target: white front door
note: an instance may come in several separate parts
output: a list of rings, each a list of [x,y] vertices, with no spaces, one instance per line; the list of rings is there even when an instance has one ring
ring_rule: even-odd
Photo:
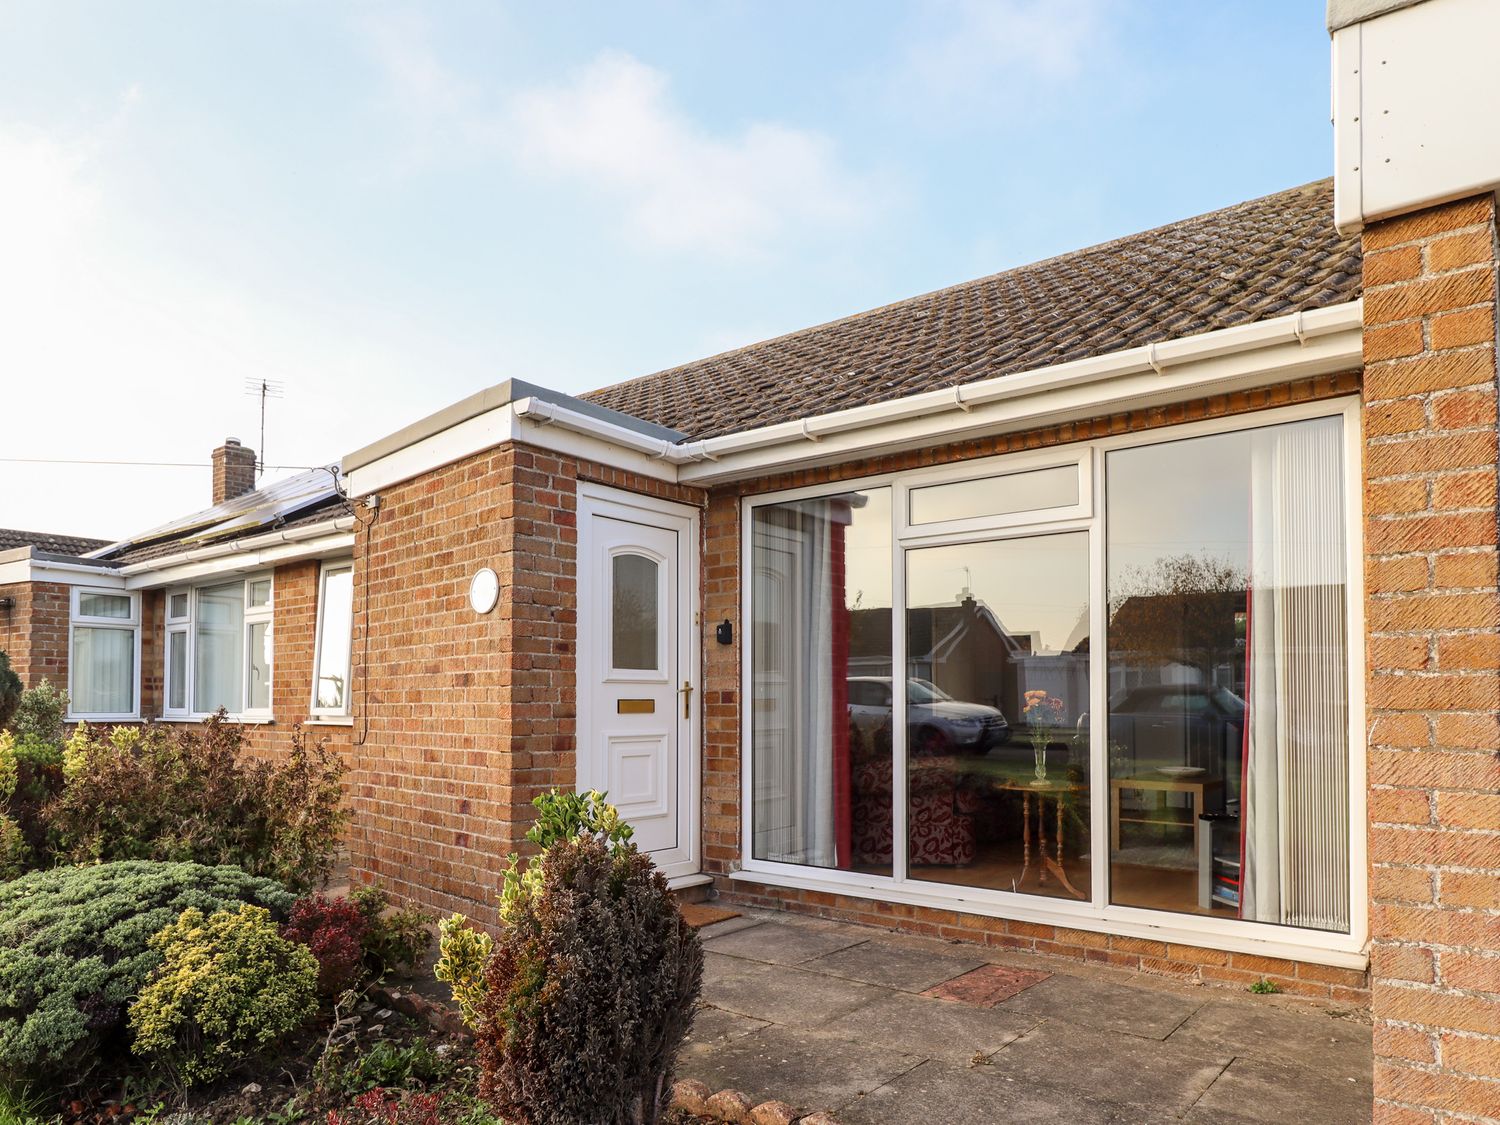
[[[633,839],[669,877],[693,874],[699,869],[696,735],[699,711],[695,618],[696,512],[690,508],[584,483],[579,495],[577,781],[579,790],[600,789],[635,831]]]

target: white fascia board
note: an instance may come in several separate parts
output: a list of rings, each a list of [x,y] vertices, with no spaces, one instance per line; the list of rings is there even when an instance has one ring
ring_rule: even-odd
[[[245,573],[288,562],[315,560],[353,554],[355,517],[347,516],[301,528],[252,537],[229,544],[214,545],[120,567],[126,590],[158,588],[219,574]]]
[[[702,457],[680,466],[677,479],[686,484],[712,484],[795,468],[812,467],[976,437],[1095,417],[1105,413],[1167,404],[1205,395],[1250,389],[1318,375],[1358,369],[1362,363],[1361,302],[1355,302],[1107,355],[950,389],[689,444],[683,452]]]
[[[365,496],[510,441],[513,437],[514,416],[508,404],[489,410],[350,471],[346,477],[349,496]]]
[[[11,558],[0,557],[0,584],[32,582],[46,582],[58,584],[95,587],[103,589],[124,589],[124,582],[118,571],[111,568],[37,558],[32,557],[26,547],[18,551],[5,553]]]
[[[519,442],[551,452],[597,462],[663,481],[676,481],[676,471],[670,460],[679,446],[540,399],[527,397],[492,409],[351,471],[347,478],[350,496],[365,496],[509,442]]]
[[[514,417],[513,432],[515,440],[547,450],[598,462],[659,480],[675,482],[678,476],[674,462],[683,447],[676,444],[615,425],[540,399],[526,398],[513,403],[509,407]]]

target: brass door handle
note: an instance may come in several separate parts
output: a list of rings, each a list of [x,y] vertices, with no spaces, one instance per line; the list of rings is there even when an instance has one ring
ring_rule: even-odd
[[[694,689],[688,680],[684,680],[682,687],[679,690],[683,697],[684,702],[683,707],[683,715],[684,719],[690,719],[690,700]]]

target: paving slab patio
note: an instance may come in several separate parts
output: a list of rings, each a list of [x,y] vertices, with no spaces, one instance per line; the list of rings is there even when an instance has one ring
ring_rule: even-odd
[[[843,1104],[836,1117],[844,1125],[995,1125],[1000,1122],[1066,1122],[1070,1125],[1137,1125],[1141,1120],[1138,1109],[1107,1104],[1080,1091],[1048,1087],[1033,1087],[999,1079],[982,1067],[951,1066],[931,1059],[877,1089]]]
[[[736,930],[722,936],[709,934],[713,927],[703,929],[708,948],[718,953],[771,963],[789,965],[811,960],[868,940],[868,935],[853,927],[823,930],[789,925],[777,922],[765,922],[760,925]]]
[[[679,1063],[679,1076],[743,1091],[754,1100],[778,1097],[808,1112],[824,1108],[846,1123],[1091,1122],[1223,1122],[1235,1125],[1284,1121],[1367,1122],[1371,1114],[1371,1036],[1367,1018],[1298,1001],[1186,985],[1140,973],[765,911],[745,911],[745,916],[701,930],[707,952],[703,1007]],[[917,994],[927,989],[989,963],[1051,974],[989,1009]]]
[[[859,943],[804,963],[810,970],[912,993],[919,993],[937,984],[954,978],[986,964],[982,956],[942,952],[929,949],[915,949],[865,940]]]
[[[1195,1104],[1185,1119],[1197,1125],[1222,1122],[1234,1125],[1250,1122],[1315,1122],[1319,1125],[1358,1125],[1369,1120],[1373,1092],[1369,1080],[1326,1079],[1320,1084],[1308,1084],[1300,1068],[1287,1064],[1237,1057]]]
[[[811,1028],[880,999],[887,991],[874,986],[776,965],[746,962],[744,970],[705,987],[704,996],[713,1006],[785,1026]]]

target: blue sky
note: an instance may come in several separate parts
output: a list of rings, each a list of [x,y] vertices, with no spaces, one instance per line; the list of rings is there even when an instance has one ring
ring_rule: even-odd
[[[286,398],[272,403],[266,454],[273,464],[322,464],[449,402],[512,375],[575,393],[1329,174],[1328,47],[1321,2],[1043,0],[577,4],[9,3],[0,7],[0,311],[0,382],[7,421],[1,457],[199,462],[228,434],[256,442],[256,408],[242,386],[258,376],[285,382]],[[207,502],[205,469],[0,464],[0,525],[120,537]]]

